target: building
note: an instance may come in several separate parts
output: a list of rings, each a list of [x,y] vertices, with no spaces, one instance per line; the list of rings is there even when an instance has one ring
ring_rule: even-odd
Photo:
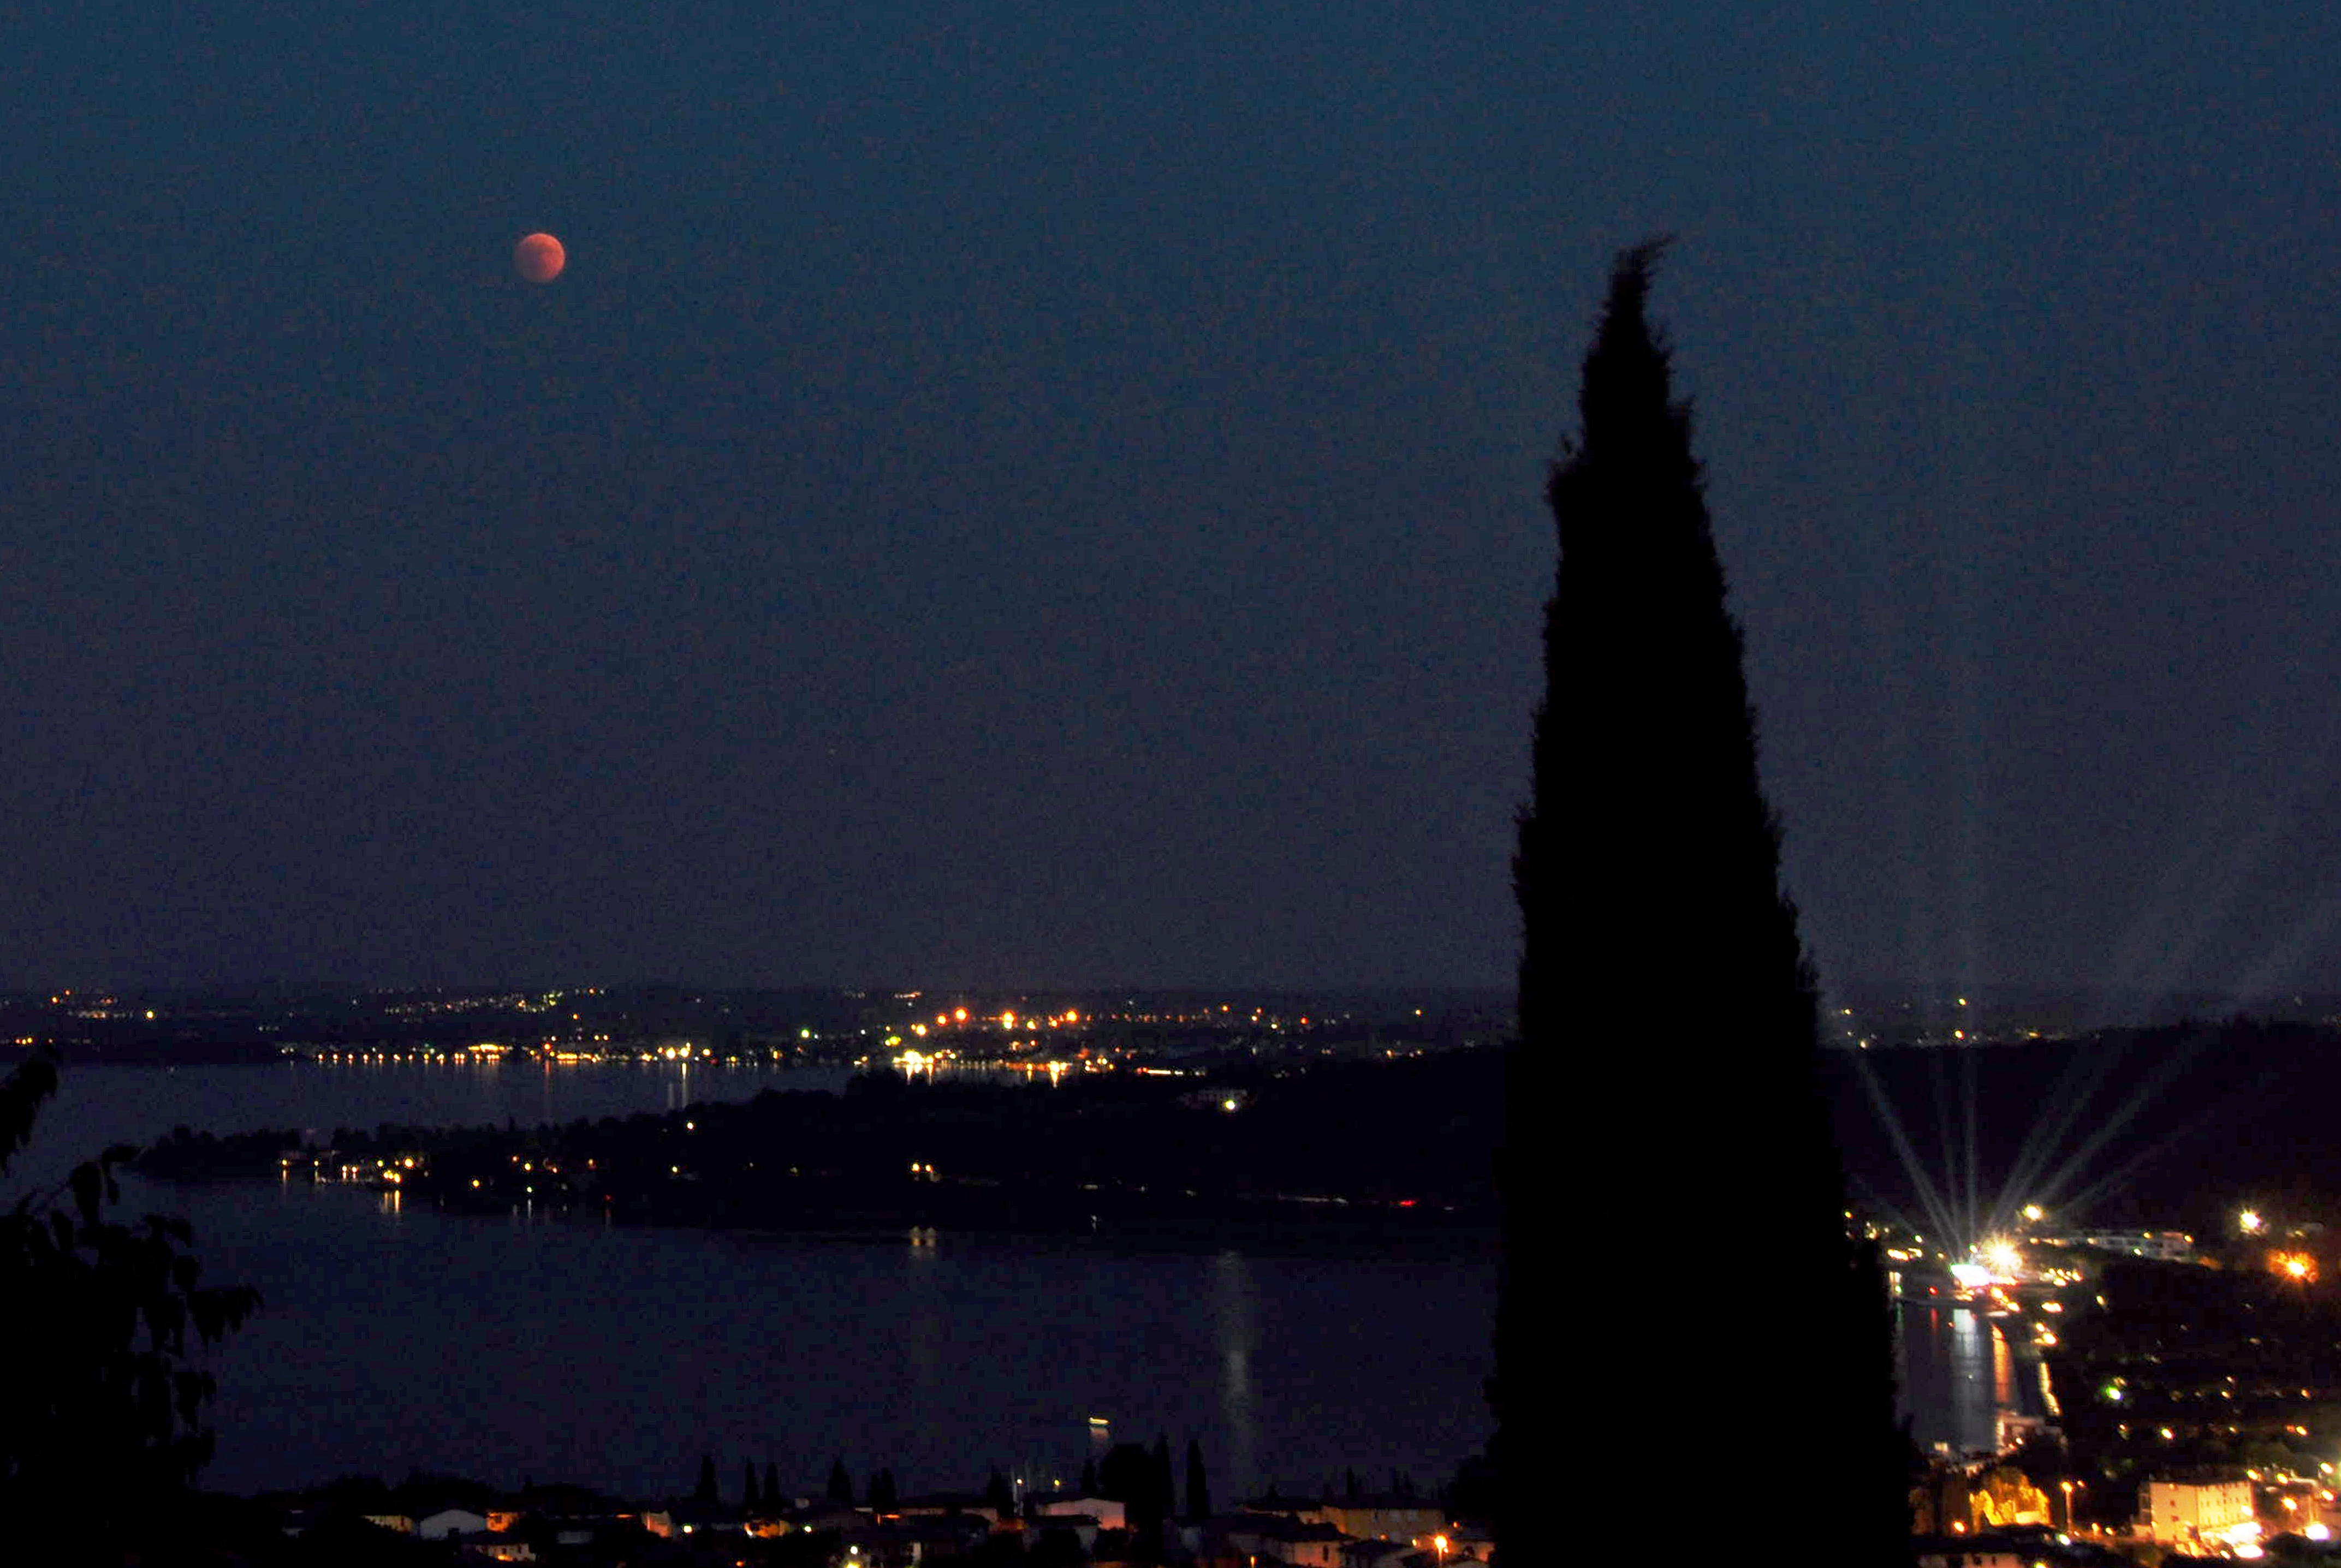
[[[1323,1521],[1353,1538],[1410,1543],[1424,1542],[1445,1532],[1448,1524],[1444,1511],[1434,1503],[1405,1496],[1369,1494],[1320,1503]]]
[[[1917,1568],[2030,1568],[2040,1560],[2038,1552],[2025,1543],[1997,1535],[1964,1536],[1926,1535],[1913,1539]]]
[[[1210,1551],[1210,1536],[1215,1533],[1233,1554],[1248,1558],[1270,1559],[1300,1568],[1343,1568],[1343,1549],[1355,1540],[1330,1523],[1303,1522],[1279,1514],[1248,1513],[1210,1521],[1205,1531],[1205,1555],[1218,1555]]]
[[[2037,1244],[2086,1248],[2119,1255],[2170,1262],[2189,1262],[2196,1256],[2192,1235],[2173,1231],[2117,1230],[2071,1234],[2033,1236],[2027,1239]]]
[[[2139,1484],[2136,1526],[2137,1533],[2155,1541],[2179,1542],[2224,1534],[2243,1525],[2256,1525],[2252,1484],[2247,1478],[2202,1477],[2177,1479],[2155,1478]]]
[[[491,1526],[485,1514],[461,1508],[450,1508],[419,1518],[415,1523],[415,1533],[423,1540],[443,1540],[453,1535],[486,1533]]]
[[[1093,1497],[1051,1499],[1038,1505],[1036,1512],[1038,1517],[1043,1520],[1061,1517],[1087,1516],[1096,1520],[1101,1528],[1112,1530],[1123,1530],[1129,1528],[1125,1505],[1120,1501]]]
[[[945,1493],[919,1495],[902,1499],[894,1512],[906,1520],[924,1516],[951,1516],[962,1514],[981,1518],[995,1529],[1002,1523],[1000,1511],[986,1494]]]
[[[1091,1513],[1064,1511],[1056,1511],[1033,1518],[1028,1527],[1036,1540],[1054,1532],[1069,1533],[1079,1543],[1083,1553],[1093,1551],[1102,1525],[1099,1518]]]
[[[971,1553],[990,1533],[989,1523],[976,1515],[962,1513],[954,1515],[927,1514],[903,1520],[868,1523],[842,1532],[837,1545],[843,1547],[845,1563],[876,1568],[912,1568],[934,1561],[945,1561]],[[1082,1539],[1085,1551],[1095,1544],[1094,1532],[1084,1536],[1077,1530],[1076,1538]]]

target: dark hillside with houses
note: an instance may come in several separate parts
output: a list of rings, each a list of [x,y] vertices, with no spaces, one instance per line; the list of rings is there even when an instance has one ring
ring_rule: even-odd
[[[1170,1478],[1167,1444],[1118,1446],[1076,1491],[1031,1494],[997,1471],[981,1489],[903,1495],[884,1469],[858,1484],[840,1463],[819,1490],[783,1488],[772,1465],[744,1464],[738,1490],[719,1485],[712,1456],[702,1459],[700,1484],[683,1497],[647,1501],[612,1496],[574,1485],[527,1484],[509,1491],[467,1478],[414,1474],[397,1485],[354,1475],[304,1491],[245,1499],[196,1494],[147,1543],[160,1560],[275,1565],[540,1563],[604,1568],[631,1564],[772,1564],[795,1568],[902,1568],[949,1561],[977,1568],[1075,1568],[1117,1563],[1243,1568],[1264,1562],[1326,1568],[1440,1568],[1452,1562],[1486,1562],[1491,1544],[1483,1519],[1473,1513],[1483,1483],[1469,1472],[1438,1492],[1422,1492],[1402,1475],[1378,1492],[1348,1474],[1312,1496],[1267,1495],[1214,1511],[1199,1451],[1190,1445],[1182,1497]],[[70,1553],[68,1532],[45,1537],[42,1550]]]

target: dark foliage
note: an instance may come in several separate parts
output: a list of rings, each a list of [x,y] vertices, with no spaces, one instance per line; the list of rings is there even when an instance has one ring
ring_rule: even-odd
[[[1158,1536],[1162,1524],[1176,1514],[1176,1494],[1171,1459],[1166,1434],[1159,1434],[1151,1454],[1152,1471],[1151,1490],[1147,1502],[1146,1515]]]
[[[215,1385],[195,1357],[241,1325],[260,1304],[250,1287],[204,1285],[185,1220],[153,1214],[127,1225],[107,1216],[121,1199],[115,1172],[135,1151],[115,1146],[77,1167],[55,1188],[26,1193],[0,1215],[0,1336],[11,1361],[0,1381],[0,1498],[20,1520],[36,1505],[46,1517],[89,1516],[95,1528],[134,1535],[184,1493],[213,1451],[214,1434],[202,1417]],[[42,1050],[0,1082],[0,1172],[29,1139],[39,1104],[57,1087],[57,1061]]]
[[[1069,1527],[1051,1527],[1044,1524],[1037,1533],[1037,1537],[1026,1553],[1024,1561],[1031,1568],[1086,1568],[1090,1559],[1074,1531]]]
[[[764,1506],[770,1510],[778,1511],[787,1506],[787,1500],[782,1494],[780,1487],[776,1464],[769,1460],[764,1465],[762,1478],[762,1498]]]
[[[198,1180],[275,1176],[284,1150],[301,1146],[298,1134],[273,1129],[221,1136],[180,1126],[139,1154],[132,1167],[143,1175],[164,1180]]]
[[[987,1481],[985,1494],[987,1503],[1004,1520],[1012,1516],[1015,1511],[1014,1490],[1008,1477],[995,1469]]]
[[[1779,828],[1763,796],[1740,629],[1729,611],[1685,404],[1671,394],[1669,355],[1645,309],[1659,243],[1621,255],[1583,372],[1578,434],[1549,479],[1560,556],[1545,623],[1546,695],[1535,720],[1533,800],[1522,813],[1514,873],[1523,919],[1519,1040],[1508,1069],[1502,1169],[1506,1240],[1493,1386],[1499,1541],[1534,1517],[1532,1483],[1510,1444],[1559,1409],[1590,1406],[1614,1413],[1634,1449],[1662,1450],[1686,1411],[1708,1404],[1709,1365],[1688,1350],[1714,1335],[1708,1292],[1668,1292],[1644,1308],[1643,1338],[1678,1350],[1660,1370],[1640,1356],[1585,1368],[1564,1392],[1549,1351],[1549,1325],[1569,1316],[1561,1272],[1526,1266],[1546,1252],[1555,1213],[1539,1195],[1549,1189],[1630,1191],[1632,1201],[1589,1240],[1629,1254],[1644,1215],[1698,1215],[1702,1278],[1796,1285],[1735,1296],[1734,1334],[1765,1345],[1768,1360],[1798,1369],[1800,1397],[1781,1406],[1772,1446],[1828,1478],[1838,1503],[1823,1550],[1831,1561],[1881,1564],[1907,1556],[1898,1442],[1892,1424],[1889,1319],[1876,1265],[1846,1238],[1842,1183],[1818,1085],[1817,984],[1778,878]],[[1556,1146],[1553,1118],[1599,1111],[1629,1113],[1632,1149],[1622,1165],[1610,1139]],[[1628,1480],[1630,1515],[1659,1516],[1666,1482]],[[1652,1075],[1652,1047],[1669,1051],[1664,1080]]]
[[[1186,1451],[1186,1518],[1199,1521],[1210,1515],[1210,1499],[1203,1457],[1199,1439],[1190,1438]]]
[[[712,1454],[702,1454],[700,1464],[697,1481],[692,1495],[694,1501],[704,1503],[712,1503],[720,1500],[715,1463]]]
[[[1497,1503],[1494,1469],[1484,1455],[1472,1455],[1464,1460],[1443,1491],[1441,1501],[1451,1516],[1457,1519],[1481,1524],[1492,1518]]]
[[[754,1510],[762,1506],[762,1502],[759,1493],[756,1469],[752,1461],[745,1461],[743,1466],[742,1507],[749,1510]]]
[[[1138,1444],[1118,1444],[1110,1449],[1097,1467],[1098,1495],[1123,1503],[1131,1533],[1141,1541],[1159,1539],[1161,1526],[1174,1508],[1167,1438],[1159,1438],[1152,1449]]]
[[[882,1467],[872,1479],[867,1494],[867,1503],[872,1510],[882,1513],[890,1512],[895,1509],[898,1503],[897,1485],[891,1468]]]
[[[854,1491],[851,1478],[840,1456],[834,1459],[826,1483],[825,1493],[828,1501],[844,1506],[852,1506],[854,1500]]]

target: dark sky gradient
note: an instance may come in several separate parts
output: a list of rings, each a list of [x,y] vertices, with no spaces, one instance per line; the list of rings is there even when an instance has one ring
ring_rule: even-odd
[[[0,984],[337,977],[394,983],[672,976],[712,982],[1502,984],[1516,949],[1508,868],[1553,548],[1539,494],[1611,251],[1658,228],[1683,236],[1659,291],[1699,427],[1809,938],[1830,977],[2296,987],[2341,985],[2341,26],[2322,5],[1807,5],[1716,29],[1682,6],[1029,3],[483,6],[85,5],[0,26],[0,670],[15,716],[0,789]],[[513,276],[510,245],[534,227],[563,236],[570,271],[543,290]]]

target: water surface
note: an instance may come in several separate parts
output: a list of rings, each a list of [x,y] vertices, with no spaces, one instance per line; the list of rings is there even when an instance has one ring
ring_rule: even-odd
[[[980,1486],[992,1465],[1070,1486],[1093,1448],[1088,1417],[1107,1416],[1117,1440],[1200,1439],[1220,1499],[1269,1485],[1313,1488],[1351,1467],[1380,1484],[1395,1468],[1433,1485],[1482,1444],[1495,1269],[1488,1264],[1127,1252],[943,1236],[933,1245],[623,1227],[520,1213],[501,1218],[446,1216],[363,1189],[267,1182],[180,1186],[129,1182],[129,1205],[187,1214],[210,1280],[257,1285],[267,1307],[217,1355],[219,1450],[205,1484],[235,1491],[299,1485],[351,1471],[395,1477],[415,1465],[505,1483],[561,1478],[645,1496],[687,1488],[708,1451],[729,1480],[743,1459],[776,1463],[792,1487],[815,1487],[837,1455],[861,1478],[887,1464],[906,1490]],[[111,1143],[148,1141],[177,1125],[219,1133],[285,1126],[328,1137],[335,1126],[563,1121],[843,1084],[844,1072],[643,1065],[284,1064],[247,1067],[72,1068],[0,1196]]]

